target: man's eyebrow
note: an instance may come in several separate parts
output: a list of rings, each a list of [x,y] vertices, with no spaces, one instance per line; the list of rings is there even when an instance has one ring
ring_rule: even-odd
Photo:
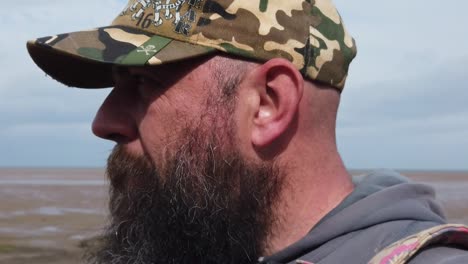
[[[127,66],[115,65],[117,66],[112,67],[112,75],[113,85],[115,86],[118,81],[121,81],[126,80],[130,77],[131,77],[132,72],[131,71],[131,67]]]
[[[167,64],[161,64],[163,65],[145,66],[133,66],[127,67],[127,71],[130,73],[138,73],[155,74],[159,74],[157,75],[164,74],[176,74],[180,72],[180,68],[184,69],[182,68],[184,67],[174,67],[173,65]]]
[[[119,66],[113,66],[112,68],[112,72],[114,78],[115,76],[116,75],[128,74],[129,73],[129,69],[128,67],[117,65]]]

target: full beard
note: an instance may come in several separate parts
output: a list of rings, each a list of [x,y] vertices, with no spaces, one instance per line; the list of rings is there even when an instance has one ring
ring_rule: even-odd
[[[246,161],[232,143],[226,148],[226,139],[220,140],[216,133],[191,129],[179,137],[186,140],[173,155],[165,160],[163,169],[158,168],[147,156],[135,157],[126,153],[122,147],[116,146],[108,161],[107,173],[111,183],[110,192],[110,224],[104,233],[101,245],[95,250],[88,252],[87,259],[90,263],[197,263],[251,263],[256,261],[268,246],[268,237],[278,220],[274,215],[275,204],[283,182],[274,161],[260,164]]]

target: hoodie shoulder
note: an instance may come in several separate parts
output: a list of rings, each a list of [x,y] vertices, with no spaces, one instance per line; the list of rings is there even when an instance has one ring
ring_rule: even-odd
[[[434,190],[429,186],[413,182],[393,171],[381,170],[365,176],[359,176],[353,179],[355,183],[355,189],[343,202],[320,221],[304,238],[283,250],[265,258],[265,262],[293,263],[298,259],[316,263],[339,263],[346,258],[350,264],[366,263],[376,254],[394,242],[421,231],[438,225],[445,224],[445,219],[440,206],[434,196]]]

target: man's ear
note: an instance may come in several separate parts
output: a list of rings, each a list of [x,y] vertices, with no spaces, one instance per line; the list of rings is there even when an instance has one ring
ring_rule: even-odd
[[[257,98],[256,102],[251,133],[251,141],[254,146],[258,148],[263,148],[268,146],[286,132],[296,116],[303,93],[304,80],[302,76],[292,63],[285,59],[273,59],[259,66],[249,74],[254,81]]]

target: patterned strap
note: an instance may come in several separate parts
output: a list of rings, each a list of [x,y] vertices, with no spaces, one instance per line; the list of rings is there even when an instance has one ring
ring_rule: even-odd
[[[468,250],[468,226],[451,224],[444,225],[439,225],[410,236],[396,242],[387,247],[381,251],[370,260],[369,264],[405,264],[410,258],[423,249],[431,245],[452,246],[457,246]]]

